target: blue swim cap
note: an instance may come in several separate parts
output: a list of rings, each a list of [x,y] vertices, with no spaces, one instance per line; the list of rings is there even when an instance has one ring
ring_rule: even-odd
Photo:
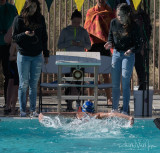
[[[82,112],[86,112],[93,113],[94,111],[94,104],[92,102],[88,101],[87,101],[83,104],[82,108]]]

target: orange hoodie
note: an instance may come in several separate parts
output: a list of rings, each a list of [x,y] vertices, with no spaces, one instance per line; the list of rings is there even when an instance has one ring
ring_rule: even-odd
[[[111,20],[114,18],[115,18],[115,13],[110,7],[106,5],[104,9],[100,9],[97,5],[88,10],[86,15],[86,19],[84,27],[87,31],[89,34],[91,42],[91,45],[95,43],[103,43],[107,41],[108,40],[108,36],[110,25]]]

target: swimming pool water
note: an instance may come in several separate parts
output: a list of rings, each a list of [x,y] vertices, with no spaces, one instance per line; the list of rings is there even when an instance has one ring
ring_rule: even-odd
[[[48,118],[39,123],[37,119],[1,119],[0,124],[0,153],[53,153],[51,152],[64,153],[72,152],[79,153],[93,153],[127,153],[131,152],[136,153],[144,153],[148,152],[155,153],[160,153],[160,130],[156,128],[156,127],[151,119],[143,120],[135,120],[135,123],[133,127],[130,127],[128,122],[122,119],[109,119],[101,120],[93,119],[88,122],[75,119],[70,119],[59,117],[53,117],[52,119]]]

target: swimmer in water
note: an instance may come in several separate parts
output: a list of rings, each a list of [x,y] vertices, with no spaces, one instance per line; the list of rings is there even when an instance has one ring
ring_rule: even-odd
[[[130,125],[133,125],[134,123],[134,118],[131,116],[126,115],[122,113],[115,112],[107,113],[100,112],[98,113],[94,113],[94,105],[91,101],[87,101],[83,104],[82,108],[82,112],[78,112],[76,113],[76,117],[79,119],[85,118],[86,115],[90,117],[96,117],[94,118],[99,119],[111,117],[116,117],[123,118],[130,121]],[[42,113],[40,113],[39,116],[39,120],[40,122],[43,118],[44,117]]]
[[[99,119],[111,117],[117,117],[126,119],[130,121],[130,125],[133,125],[134,123],[134,118],[130,116],[120,113],[116,112],[106,113],[101,112],[97,113],[94,113],[94,105],[91,101],[87,101],[83,104],[82,108],[82,112],[77,112],[76,116],[77,116],[78,119],[80,119],[87,115],[89,116],[93,116],[97,119]]]

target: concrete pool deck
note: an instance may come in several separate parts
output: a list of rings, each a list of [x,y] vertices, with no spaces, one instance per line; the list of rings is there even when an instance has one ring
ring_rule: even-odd
[[[160,117],[160,95],[155,95],[153,96],[152,113],[152,118]],[[106,102],[105,98],[103,97],[105,96],[99,96],[98,107],[98,112],[109,112],[111,111],[111,107],[109,107],[105,106]],[[7,114],[9,115],[4,114],[4,108],[1,107],[4,105],[4,98],[2,97],[0,97],[0,117],[19,117],[19,109],[18,112],[14,115],[13,115]],[[57,99],[54,98],[56,97],[50,96],[44,96],[43,99],[43,103],[50,103],[57,104]],[[43,106],[43,112],[56,112],[57,110],[57,106]],[[134,98],[135,97],[131,96],[130,103],[130,114],[133,115],[134,115]],[[65,112],[66,107],[65,103],[66,104],[64,100],[62,102],[62,112]],[[73,107],[76,113],[76,102],[73,102]],[[39,98],[39,97],[37,97],[37,110],[38,112]],[[122,106],[122,96],[120,99],[120,106]],[[29,101],[27,104],[27,110],[29,110]],[[19,108],[19,104],[18,101],[16,107]]]

